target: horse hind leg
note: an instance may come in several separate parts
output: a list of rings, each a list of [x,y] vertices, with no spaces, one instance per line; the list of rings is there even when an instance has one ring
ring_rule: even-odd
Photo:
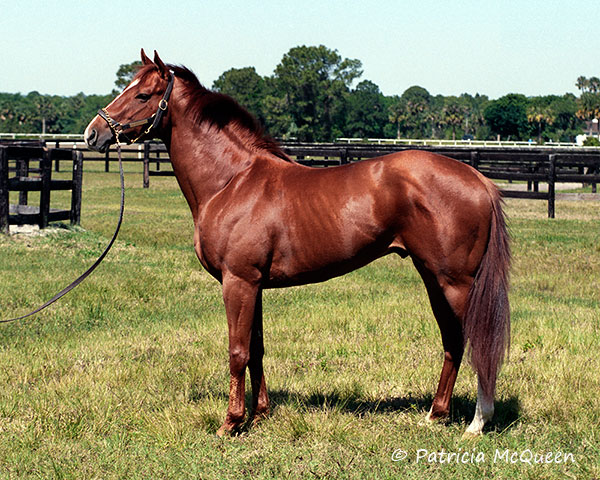
[[[462,325],[469,297],[470,284],[466,282],[460,286],[455,285],[442,287],[437,284],[427,286],[433,310],[440,329],[445,353],[443,366],[437,391],[427,417],[428,422],[446,417],[449,412],[452,393],[464,351],[464,337]],[[478,371],[478,391],[474,418],[464,434],[463,439],[474,438],[482,434],[484,425],[494,416],[494,396],[489,394],[482,385],[488,376]]]
[[[494,411],[494,397],[497,375],[509,337],[509,321],[507,290],[500,281],[494,295],[479,290],[488,288],[493,291],[495,284],[478,273],[476,281],[467,276],[462,280],[454,279],[450,282],[444,275],[433,275],[416,261],[415,263],[425,282],[434,314],[440,328],[445,354],[444,364],[436,394],[427,419],[432,420],[448,415],[452,392],[464,350],[467,337],[471,347],[471,362],[477,374],[478,384],[478,392],[474,418],[464,434],[465,438],[475,437],[482,434],[485,423],[492,418]],[[489,265],[484,265],[484,275]]]
[[[427,420],[432,421],[447,417],[450,411],[450,405],[453,391],[462,360],[464,351],[464,345],[461,333],[460,324],[446,306],[437,306],[433,308],[441,333],[444,352],[444,360],[435,396],[434,397],[431,408],[427,416]]]
[[[444,352],[444,361],[436,393],[430,410],[427,416],[427,421],[432,421],[446,417],[449,413],[452,394],[464,352],[464,338],[460,319],[464,311],[468,297],[469,285],[450,284],[424,267],[420,262],[413,260],[417,269],[424,281],[428,294],[433,312],[440,330]]]
[[[493,396],[486,395],[482,386],[478,374],[478,387],[477,400],[474,417],[471,423],[463,435],[464,439],[479,437],[482,433],[485,423],[492,419],[494,412],[494,400]]]
[[[466,283],[461,286],[448,286],[442,287],[435,281],[425,281],[433,310],[440,329],[444,351],[444,362],[436,394],[427,417],[427,421],[434,421],[446,417],[449,413],[452,394],[464,351],[464,336],[461,322],[467,305],[470,286]],[[482,386],[482,374],[478,371],[478,391],[474,418],[462,438],[473,438],[481,435],[484,426],[494,415],[494,396],[487,394]]]

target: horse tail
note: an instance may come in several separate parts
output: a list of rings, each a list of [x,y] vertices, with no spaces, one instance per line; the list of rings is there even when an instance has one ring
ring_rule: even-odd
[[[484,182],[491,198],[492,210],[488,244],[469,292],[463,330],[473,368],[477,372],[479,384],[485,397],[492,400],[495,393],[497,374],[508,350],[510,341],[510,315],[508,295],[510,262],[511,258],[508,232],[502,207],[503,203],[500,192],[489,180],[485,179]]]

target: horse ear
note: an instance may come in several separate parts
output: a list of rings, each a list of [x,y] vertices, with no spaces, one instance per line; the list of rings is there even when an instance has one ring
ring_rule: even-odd
[[[165,78],[167,77],[168,69],[164,63],[160,58],[156,50],[154,52],[154,62],[158,69],[161,75]]]
[[[147,57],[143,48],[141,50],[141,60],[143,65],[147,65],[152,64],[152,61]]]

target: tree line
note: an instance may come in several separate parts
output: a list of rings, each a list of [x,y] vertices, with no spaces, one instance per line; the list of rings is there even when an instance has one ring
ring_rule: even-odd
[[[232,96],[257,116],[271,135],[278,138],[306,141],[331,141],[339,137],[372,138],[494,139],[546,141],[571,141],[584,130],[587,121],[600,117],[600,79],[580,77],[575,81],[581,95],[570,94],[527,97],[521,94],[512,93],[493,100],[481,94],[453,96],[433,95],[421,86],[411,86],[400,95],[386,96],[372,80],[362,80],[362,63],[356,59],[342,58],[337,51],[321,46],[295,46],[285,54],[271,76],[260,76],[253,67],[233,68],[223,73],[212,85],[213,89]],[[72,96],[41,95],[36,91],[27,95],[0,93],[0,132],[31,133],[81,133],[96,111],[110,102],[120,91],[116,89],[106,95],[86,95],[82,93]],[[117,72],[116,87],[121,90],[134,75],[139,62],[122,65]]]

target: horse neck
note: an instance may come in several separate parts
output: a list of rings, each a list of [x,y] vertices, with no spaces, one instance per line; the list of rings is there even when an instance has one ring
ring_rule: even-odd
[[[256,157],[257,152],[245,146],[244,132],[239,129],[234,125],[228,125],[223,128],[218,128],[205,121],[198,125],[186,119],[184,110],[175,105],[171,106],[171,128],[164,136],[163,140],[167,147],[176,177],[195,217],[198,210],[227,185],[235,175],[247,167]]]

